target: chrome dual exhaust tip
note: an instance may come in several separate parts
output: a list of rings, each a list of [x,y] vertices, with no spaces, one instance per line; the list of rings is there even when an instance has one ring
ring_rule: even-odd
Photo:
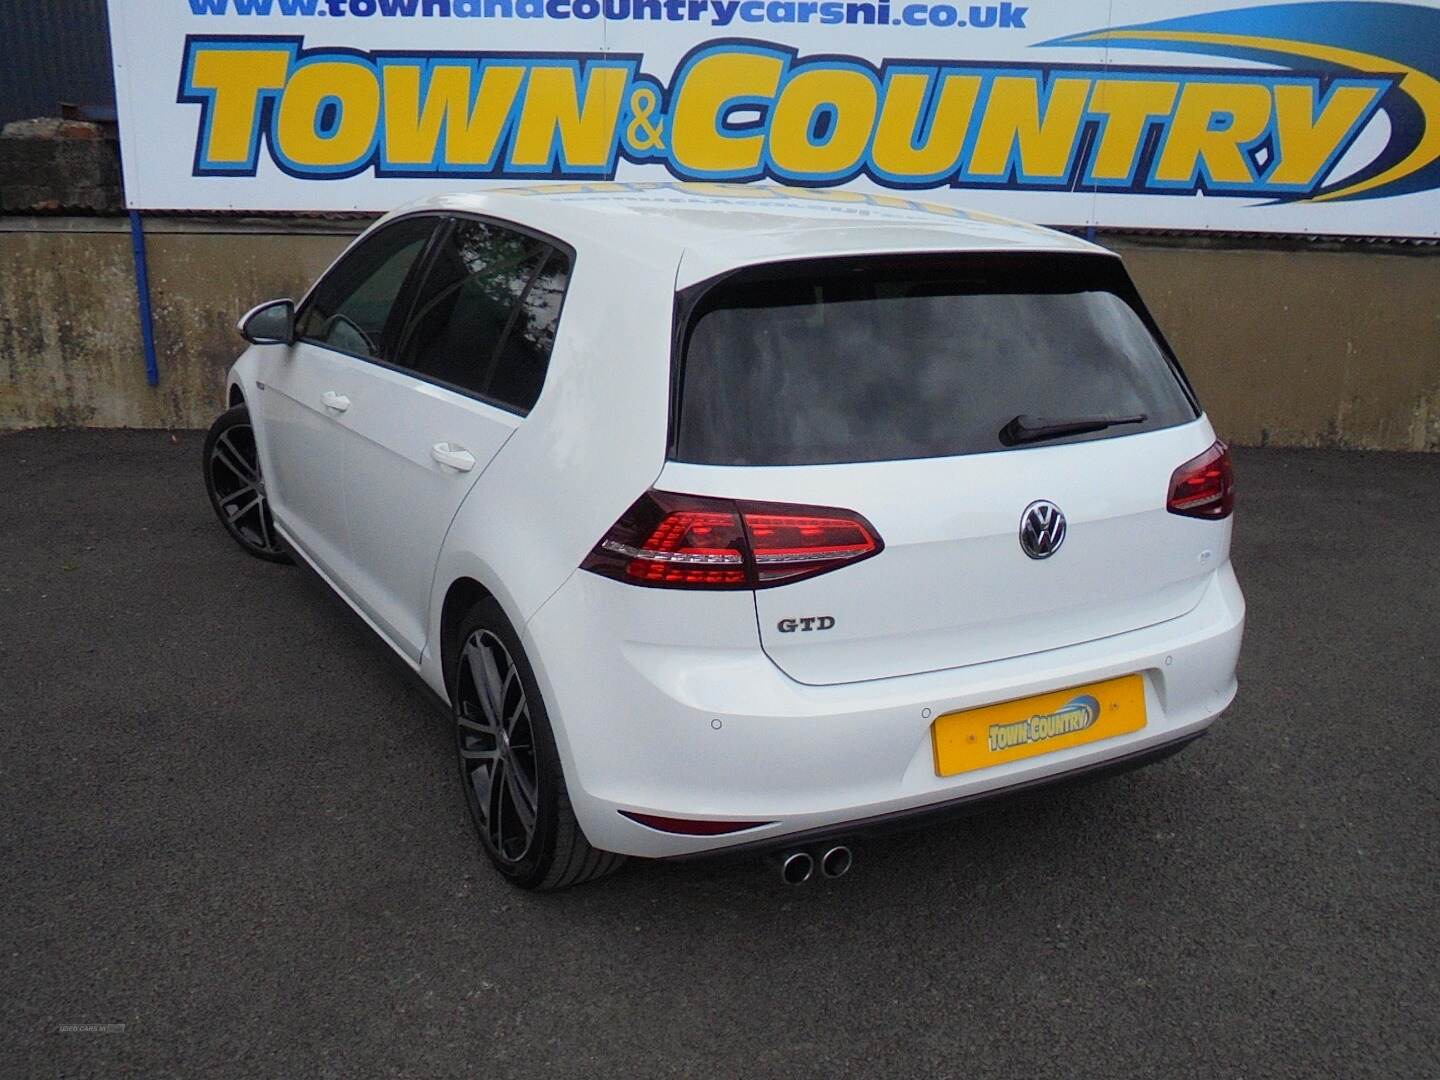
[[[810,852],[801,850],[789,853],[782,858],[780,869],[782,881],[788,885],[800,885],[812,879],[818,866],[820,874],[827,878],[834,879],[844,876],[853,866],[853,854],[847,846],[835,845],[825,850],[818,860]]]
[[[835,879],[844,876],[850,869],[853,863],[853,856],[851,851],[847,846],[836,845],[825,852],[820,861],[821,871],[826,878]]]
[[[808,852],[798,851],[785,856],[781,864],[781,878],[784,883],[790,885],[800,885],[810,880],[814,873],[815,863],[813,858]]]

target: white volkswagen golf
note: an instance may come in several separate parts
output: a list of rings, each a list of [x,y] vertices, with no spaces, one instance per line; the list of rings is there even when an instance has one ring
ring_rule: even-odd
[[[260,305],[240,325],[251,344],[229,373],[229,406],[205,443],[206,482],[221,522],[251,554],[307,562],[450,707],[465,794],[483,851],[514,884],[552,890],[607,874],[628,856],[671,857],[745,848],[781,851],[787,881],[848,868],[848,836],[1047,783],[1155,759],[1199,736],[1232,699],[1245,610],[1229,557],[1233,495],[1230,459],[1116,256],[1056,232],[895,197],[698,185],[572,185],[433,198],[385,216],[356,241],[301,301]]]

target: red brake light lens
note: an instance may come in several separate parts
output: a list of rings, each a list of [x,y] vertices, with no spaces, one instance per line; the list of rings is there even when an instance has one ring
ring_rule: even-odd
[[[1234,482],[1232,465],[1228,447],[1223,441],[1217,441],[1207,451],[1177,468],[1171,476],[1167,510],[1178,515],[1211,520],[1225,519],[1234,511]]]
[[[747,587],[744,533],[737,510],[722,500],[705,500],[653,491],[632,505],[595,548],[582,566],[605,575],[638,584],[680,587]]]
[[[630,577],[653,583],[712,584],[740,584],[744,582],[743,556],[739,548],[740,530],[738,521],[733,513],[697,510],[680,510],[669,513],[660,521],[638,550],[610,540],[610,548],[630,557],[625,570]]]
[[[884,547],[873,527],[859,515],[847,510],[784,504],[737,502],[725,499],[650,491],[635,502],[588,555],[581,568],[621,581],[655,587],[729,589],[754,589],[790,582],[832,570],[878,553]]]
[[[768,584],[811,575],[875,553],[878,547],[878,540],[871,529],[857,516],[825,516],[779,510],[759,511],[743,510],[743,516],[759,582]]]

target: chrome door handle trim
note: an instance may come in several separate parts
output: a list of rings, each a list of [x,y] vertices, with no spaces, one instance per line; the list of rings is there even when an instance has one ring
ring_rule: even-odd
[[[326,408],[330,409],[336,412],[343,412],[349,409],[351,403],[349,398],[334,391],[327,391],[322,394],[322,402]]]

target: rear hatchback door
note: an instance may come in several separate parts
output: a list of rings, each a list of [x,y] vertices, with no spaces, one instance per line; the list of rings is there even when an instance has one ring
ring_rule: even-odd
[[[696,494],[846,508],[867,517],[885,544],[880,555],[841,570],[755,592],[760,639],[771,658],[798,682],[828,684],[940,670],[1057,648],[1165,621],[1193,608],[1223,553],[1214,550],[1229,528],[1175,516],[1165,510],[1171,472],[1214,439],[1118,261],[1105,255],[992,255],[810,261],[755,268],[684,293],[671,458],[657,486]],[[1064,514],[1066,534],[1054,552],[1038,558],[1021,544],[1022,517],[1039,500]],[[1086,420],[1090,428],[1056,436],[1053,424]]]

